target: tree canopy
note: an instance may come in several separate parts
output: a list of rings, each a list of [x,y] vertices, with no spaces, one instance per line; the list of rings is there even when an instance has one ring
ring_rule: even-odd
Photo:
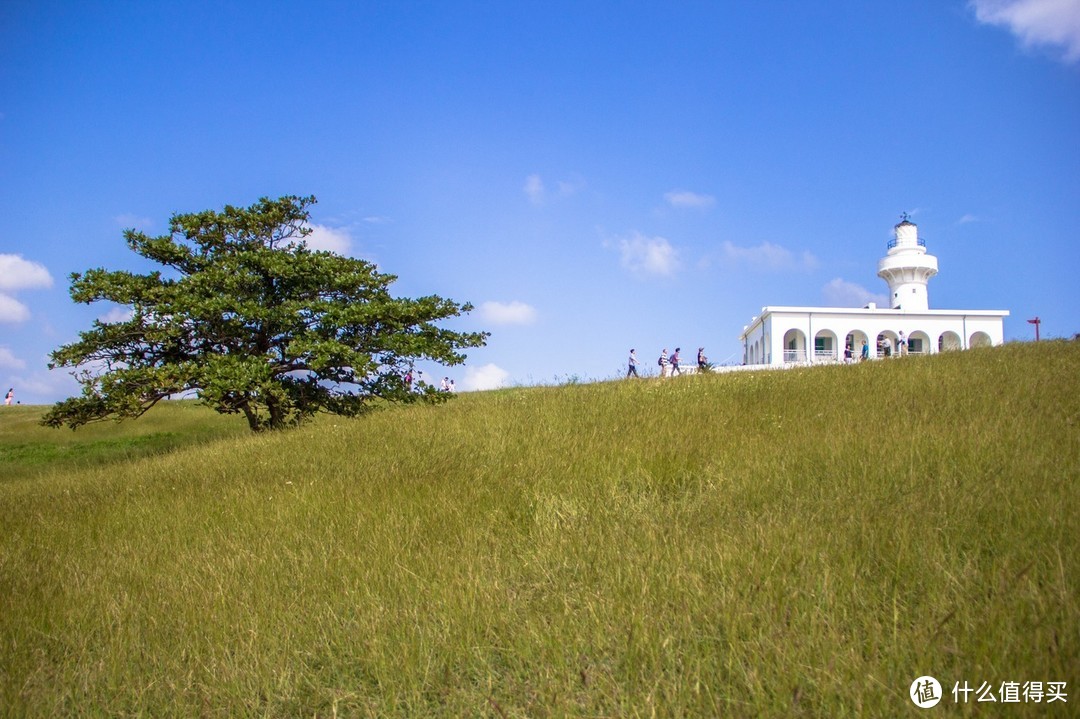
[[[243,413],[253,431],[286,428],[322,411],[349,416],[359,415],[377,401],[438,402],[447,396],[424,382],[409,383],[414,363],[422,359],[453,366],[465,361],[464,349],[484,345],[485,332],[456,332],[435,325],[438,321],[469,312],[473,307],[433,295],[415,299],[392,297],[388,288],[398,278],[379,272],[374,263],[309,248],[305,240],[313,197],[288,196],[273,200],[264,197],[250,207],[172,215],[168,233],[154,238],[133,229],[123,232],[128,248],[165,268],[148,274],[94,269],[71,275],[71,296],[76,303],[112,302],[130,308],[130,319],[115,322],[97,321],[75,341],[52,352],[50,367],[73,367],[83,395],[59,402],[42,418],[43,425],[77,427],[95,420],[138,417],[163,398],[194,391],[202,401],[222,413]]]

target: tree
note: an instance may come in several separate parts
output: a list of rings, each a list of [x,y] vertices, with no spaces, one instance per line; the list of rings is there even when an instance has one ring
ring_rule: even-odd
[[[44,425],[77,427],[95,420],[138,417],[163,398],[192,391],[221,414],[244,413],[252,431],[285,428],[323,411],[346,416],[359,415],[377,402],[441,402],[447,395],[422,382],[411,386],[405,376],[419,359],[453,366],[464,362],[463,348],[483,346],[488,333],[450,331],[434,323],[469,312],[473,307],[432,295],[415,299],[393,298],[387,289],[397,278],[381,272],[370,262],[310,249],[306,244],[308,208],[316,198],[288,196],[275,200],[263,198],[249,208],[225,207],[223,211],[173,215],[168,234],[153,238],[132,229],[123,233],[129,249],[168,269],[145,274],[97,269],[71,275],[71,297],[80,304],[108,300],[130,308],[131,318],[120,322],[95,321],[79,340],[52,352],[50,367],[75,367],[83,395],[56,403],[41,421]]]

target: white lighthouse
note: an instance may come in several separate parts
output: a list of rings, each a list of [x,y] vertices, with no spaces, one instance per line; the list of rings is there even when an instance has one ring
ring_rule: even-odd
[[[923,311],[929,309],[927,286],[928,280],[938,273],[938,262],[935,256],[926,253],[925,241],[918,238],[917,226],[908,219],[908,215],[904,213],[901,222],[894,227],[894,239],[889,242],[887,255],[879,261],[877,274],[888,283],[891,308],[909,311]]]
[[[1003,343],[1003,319],[1010,314],[1007,310],[962,310],[928,309],[927,281],[938,273],[938,259],[926,252],[925,242],[918,237],[918,230],[905,213],[894,227],[894,239],[889,242],[887,255],[878,262],[878,275],[889,284],[889,307],[878,307],[874,301],[862,307],[764,306],[739,335],[743,345],[743,368],[777,367],[925,354],[997,345]]]

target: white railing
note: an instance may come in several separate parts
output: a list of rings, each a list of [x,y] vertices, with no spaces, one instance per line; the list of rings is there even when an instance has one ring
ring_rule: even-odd
[[[785,349],[783,352],[783,361],[786,363],[803,363],[807,362],[807,354],[806,350],[800,349]],[[812,357],[813,363],[829,363],[838,361],[838,356],[836,350],[814,350]]]

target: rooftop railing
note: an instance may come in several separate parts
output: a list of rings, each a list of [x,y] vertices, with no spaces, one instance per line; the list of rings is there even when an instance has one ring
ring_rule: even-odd
[[[889,241],[887,245],[887,249],[892,249],[898,245],[898,239],[894,238]],[[922,238],[917,238],[916,242],[917,246],[926,247],[926,241]]]

